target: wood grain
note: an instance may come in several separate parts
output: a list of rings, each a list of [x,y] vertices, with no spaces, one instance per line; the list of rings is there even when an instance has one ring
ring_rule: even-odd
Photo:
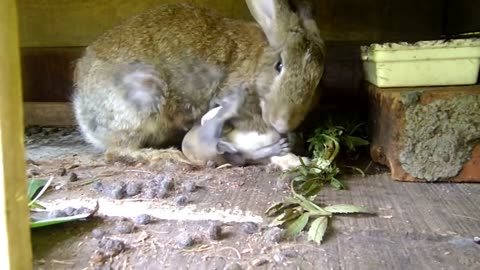
[[[19,0],[20,28],[21,46],[26,47],[53,47],[86,46],[99,35],[127,17],[156,5],[164,3],[185,2],[193,3],[206,7],[211,8],[228,17],[252,20],[244,0],[148,0],[136,1],[114,0]],[[440,36],[442,30],[443,8],[443,1],[429,0],[420,1],[412,0],[404,0],[400,1],[370,0],[361,1],[355,0],[311,0],[319,26],[325,39],[337,41],[364,41],[428,39]]]
[[[0,240],[0,269],[32,269],[32,259],[30,233],[30,223],[25,174],[25,151],[23,141],[23,112],[21,104],[22,96],[21,85],[19,47],[16,2],[12,0],[0,1]]]
[[[71,126],[75,125],[74,115],[71,103],[67,102],[24,102],[24,122],[26,126],[31,126],[35,125],[42,126]]]
[[[29,102],[66,102],[70,101],[73,87],[73,77],[74,63],[81,55],[83,51],[83,47],[78,48],[75,47],[71,48],[22,48],[21,53],[23,83],[24,95],[23,100]]]
[[[444,27],[445,25],[445,34],[455,34],[467,32],[480,31],[480,1],[476,0],[458,0],[454,1],[446,1]]]
[[[181,2],[173,0],[148,0],[136,1],[114,0],[45,0],[41,1],[33,0],[18,0],[20,19],[20,38],[22,47],[56,47],[83,46],[87,45],[97,36],[129,16],[145,10],[159,4]],[[230,0],[226,1],[218,0],[187,0],[182,2],[194,3],[201,6],[213,8],[222,14],[236,18],[251,18],[244,1]]]
[[[70,102],[73,88],[73,71],[74,63],[82,54],[84,47],[63,47],[61,48],[22,48],[21,52],[24,100],[26,102]],[[335,101],[339,99],[353,98],[358,100],[359,96],[367,97],[362,90],[363,72],[363,68],[360,59],[360,54],[359,47],[366,43],[358,42],[327,42],[328,52],[326,59],[324,77],[322,82],[323,94],[323,98]]]

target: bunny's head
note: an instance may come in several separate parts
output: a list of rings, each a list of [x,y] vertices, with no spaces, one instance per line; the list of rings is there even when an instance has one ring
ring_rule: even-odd
[[[304,119],[317,99],[317,89],[323,73],[325,46],[316,23],[308,7],[304,4],[290,0],[247,0],[247,4],[251,13],[264,32],[268,44],[258,62],[257,72],[255,83],[258,93],[264,121],[280,133],[287,133],[298,127]]]

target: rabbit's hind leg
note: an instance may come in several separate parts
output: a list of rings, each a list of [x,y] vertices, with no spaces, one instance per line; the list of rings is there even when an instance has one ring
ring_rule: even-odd
[[[141,116],[138,120],[142,123],[133,130],[128,130],[127,135],[117,137],[119,141],[113,143],[106,153],[107,162],[120,158],[130,161],[134,161],[148,163],[151,167],[162,168],[166,161],[175,161],[191,164],[182,152],[175,148],[157,149],[151,147],[164,147],[179,143],[179,139],[183,134],[179,124],[178,126],[174,118],[169,117],[171,107],[173,100],[168,100],[168,86],[158,70],[152,65],[139,62],[134,62],[123,67],[115,76],[115,82],[118,88],[121,92],[125,101],[133,107],[135,111],[134,115]],[[128,144],[127,148],[121,147]]]
[[[120,65],[116,66],[117,72],[114,73],[114,84],[126,102],[127,102],[139,112],[150,113],[158,113],[165,104],[165,97],[168,90],[168,86],[160,72],[152,65],[137,61],[124,65]]]
[[[131,164],[142,163],[147,164],[153,168],[163,168],[166,163],[171,161],[192,164],[179,149],[171,146],[177,143],[169,137],[161,136],[160,127],[158,134],[146,136],[147,131],[117,132],[115,138],[110,137],[108,143],[109,143],[105,151],[105,158],[107,163],[111,163],[116,161],[120,161]]]
[[[86,140],[98,148],[105,151],[107,160],[120,159],[153,163],[160,163],[164,160],[171,159],[182,161],[184,158],[180,151],[175,149],[154,149],[146,147],[167,147],[173,145],[181,132],[177,126],[168,115],[168,100],[164,97],[168,86],[153,66],[136,62],[128,64],[117,65],[107,64],[101,61],[94,60],[91,67],[77,83],[77,90],[73,102],[77,121]]]
[[[146,139],[153,138],[156,144],[161,144],[170,138],[172,123],[165,112],[166,102],[164,95],[168,89],[167,85],[153,66],[136,62],[124,64],[114,64],[95,59],[91,60],[86,58],[77,64],[77,74],[76,87],[73,99],[73,103],[76,119],[86,140],[98,148],[104,150],[114,146],[139,148]],[[88,65],[83,63],[88,61]]]
[[[116,147],[114,148],[109,148],[105,153],[105,158],[107,163],[111,163],[119,161],[125,163],[131,164],[144,163],[148,165],[152,168],[159,169],[163,168],[167,162],[178,162],[190,165],[193,163],[189,161],[181,151],[173,147],[164,149],[142,148],[124,148]]]

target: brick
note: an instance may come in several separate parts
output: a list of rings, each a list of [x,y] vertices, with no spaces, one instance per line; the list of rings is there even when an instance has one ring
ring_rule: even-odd
[[[480,85],[444,87],[379,88],[371,84],[366,84],[369,98],[369,128],[371,140],[370,153],[373,160],[390,167],[392,178],[399,181],[440,182],[480,182]]]

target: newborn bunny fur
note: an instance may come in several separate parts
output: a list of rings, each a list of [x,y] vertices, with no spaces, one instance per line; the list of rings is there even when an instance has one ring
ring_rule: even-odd
[[[246,152],[242,152],[226,139],[226,135],[230,133],[239,131],[235,126],[225,129],[225,124],[231,124],[238,115],[240,108],[244,105],[246,90],[243,85],[234,89],[233,93],[228,95],[217,102],[219,106],[211,110],[202,117],[201,123],[194,126],[185,136],[182,142],[182,151],[188,159],[197,165],[207,165],[209,161],[218,166],[227,163],[236,166],[243,166],[249,164],[260,164],[268,163],[268,158],[275,156],[281,156],[286,154],[290,151],[288,142],[286,138],[282,138],[270,145]]]

